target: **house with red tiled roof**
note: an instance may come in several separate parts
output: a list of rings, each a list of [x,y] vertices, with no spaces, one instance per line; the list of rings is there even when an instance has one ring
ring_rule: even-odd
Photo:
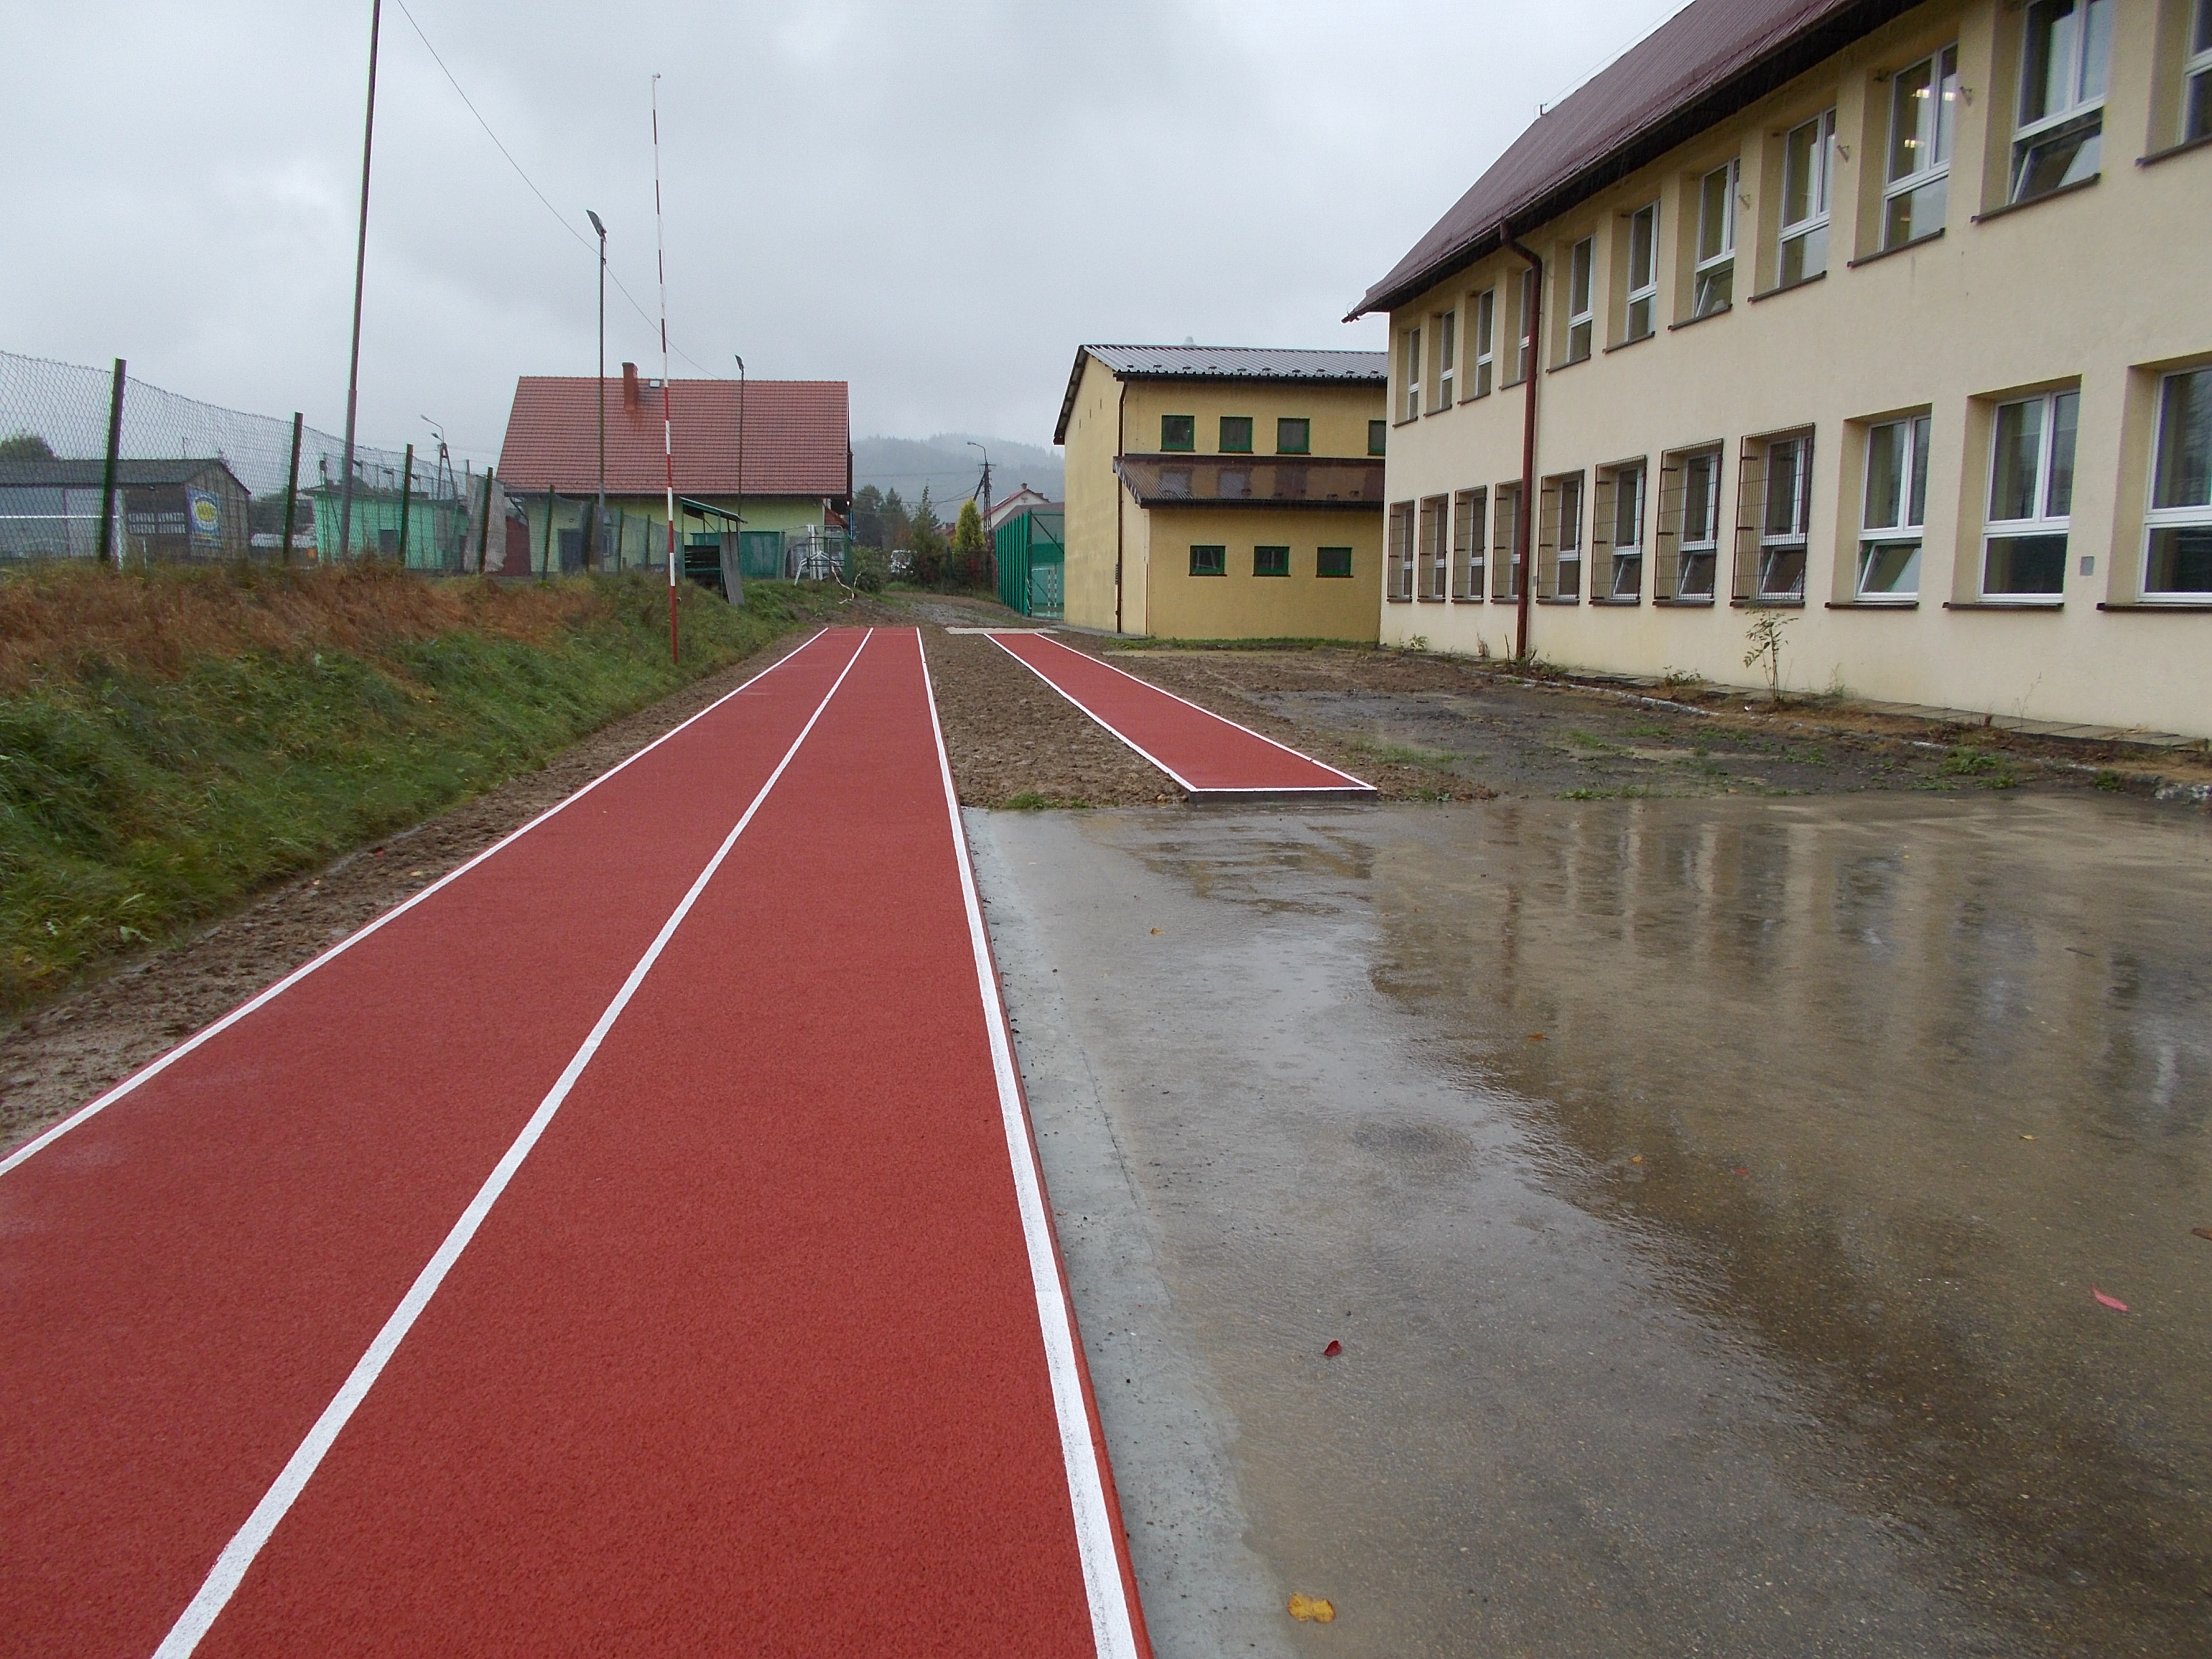
[[[725,533],[736,533],[739,568],[749,576],[786,574],[786,544],[806,542],[811,532],[843,528],[850,507],[852,471],[848,385],[842,381],[672,380],[665,386],[624,362],[621,377],[520,377],[496,473],[509,499],[527,512],[531,530],[526,566],[509,535],[507,574],[546,568],[575,570],[584,563],[590,509],[601,490],[599,422],[605,406],[605,515],[594,562],[610,568],[665,566],[667,473],[664,451],[664,389],[675,482],[677,532],[690,564],[715,564]]]

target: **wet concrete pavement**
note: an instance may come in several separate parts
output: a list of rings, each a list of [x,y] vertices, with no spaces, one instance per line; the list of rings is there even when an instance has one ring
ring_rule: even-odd
[[[1159,1651],[1180,1654],[2200,1654],[2212,1647],[2212,1243],[2191,1232],[2212,1224],[2212,828],[2203,815],[2090,796],[1490,802],[1304,813],[1164,811],[968,817],[1076,1297]],[[1331,1597],[1340,1616],[1324,1630],[1285,1615],[1291,1591]]]

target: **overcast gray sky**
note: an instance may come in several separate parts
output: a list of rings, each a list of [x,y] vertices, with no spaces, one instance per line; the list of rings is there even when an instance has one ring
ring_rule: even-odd
[[[1047,443],[1074,345],[1085,339],[1372,348],[1381,327],[1338,319],[1534,116],[1678,8],[1681,0],[781,0],[615,4],[604,0],[405,0],[462,88],[573,228],[595,207],[609,225],[611,267],[649,313],[655,306],[648,77],[659,71],[670,324],[677,374],[727,374],[738,350],[754,375],[848,380],[856,432],[919,435],[957,428]],[[94,365],[123,355],[140,378],[205,400],[342,427],[368,0],[0,1],[0,348]],[[516,374],[592,370],[594,259],[508,167],[394,0],[386,0],[362,364],[362,440],[396,447],[439,418],[461,453],[495,458]],[[658,362],[653,326],[610,289],[608,359]]]

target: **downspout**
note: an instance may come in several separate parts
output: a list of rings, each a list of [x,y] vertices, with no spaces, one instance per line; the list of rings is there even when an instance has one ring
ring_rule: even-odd
[[[1533,527],[1538,506],[1535,474],[1538,422],[1538,381],[1541,370],[1541,331],[1544,265],[1540,257],[1512,235],[1508,227],[1502,246],[1524,259],[1531,269],[1529,316],[1526,319],[1529,359],[1524,388],[1524,424],[1520,509],[1516,516],[1516,552],[1519,559],[1520,588],[1518,598],[1516,659],[1525,663],[1530,657],[1529,640],[1534,585]]]
[[[1126,422],[1126,380],[1118,380],[1116,447],[1113,476],[1116,523],[1116,554],[1115,569],[1115,617],[1116,635],[1123,633],[1122,592],[1123,568],[1124,514],[1121,495],[1125,486],[1117,465],[1124,453]]]

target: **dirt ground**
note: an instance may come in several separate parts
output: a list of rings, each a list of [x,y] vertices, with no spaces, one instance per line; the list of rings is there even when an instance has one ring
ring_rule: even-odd
[[[1121,648],[1066,631],[1060,638],[1375,784],[1386,800],[1832,793],[1893,789],[2097,789],[2145,794],[2198,792],[2212,777],[2208,758],[2037,739],[1980,728],[1948,727],[1816,706],[1753,712],[1717,692],[1694,690],[1654,699],[1556,684],[1516,684],[1507,672],[1455,659],[1361,649],[1247,651]],[[533,817],[798,644],[799,634],[584,740],[552,764],[258,898],[240,912],[35,1010],[0,1034],[0,1148],[17,1142],[88,1100],[359,926]],[[963,805],[1022,808],[1164,805],[1177,799],[1166,779],[985,638],[947,629],[1023,623],[984,600],[891,594],[848,606],[849,621],[922,626],[948,752]]]

